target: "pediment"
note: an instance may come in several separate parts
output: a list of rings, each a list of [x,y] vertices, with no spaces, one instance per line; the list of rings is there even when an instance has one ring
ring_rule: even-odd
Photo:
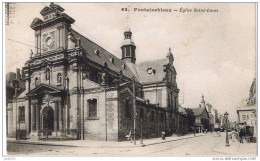
[[[55,86],[46,84],[40,84],[40,85],[36,87],[26,94],[28,96],[34,96],[42,94],[51,93],[61,93],[63,90]]]
[[[45,7],[41,10],[40,14],[43,15],[53,10],[51,9],[50,8],[46,6],[47,7]]]
[[[33,28],[33,27],[38,25],[42,23],[43,21],[41,19],[37,18],[35,18],[31,24],[30,27]]]
[[[57,11],[56,10],[63,12],[65,10],[63,8],[56,4],[51,4],[48,8],[47,6],[42,9],[40,13],[41,15],[45,15],[53,11]]]

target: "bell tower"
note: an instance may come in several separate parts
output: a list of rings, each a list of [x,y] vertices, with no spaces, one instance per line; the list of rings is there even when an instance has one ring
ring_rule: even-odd
[[[68,31],[73,23],[75,22],[75,20],[66,14],[64,13],[64,9],[60,6],[58,4],[50,3],[50,5],[43,8],[40,13],[41,14],[43,19],[37,18],[34,19],[30,27],[34,30],[35,30],[35,54],[34,56],[38,56],[44,53],[55,51],[59,51],[63,50],[67,48],[67,43],[66,39]]]
[[[127,28],[124,33],[124,40],[121,46],[122,54],[122,60],[130,62],[135,64],[136,58],[135,51],[136,47],[135,44],[132,39],[132,33],[130,29],[128,28]]]

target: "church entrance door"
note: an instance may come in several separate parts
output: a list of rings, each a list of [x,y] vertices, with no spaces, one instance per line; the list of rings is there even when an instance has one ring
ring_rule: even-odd
[[[50,107],[45,107],[45,108],[42,114],[43,116],[43,131],[44,135],[49,134],[47,135],[52,135],[52,133],[54,130],[54,109],[53,111],[52,107],[48,106]]]

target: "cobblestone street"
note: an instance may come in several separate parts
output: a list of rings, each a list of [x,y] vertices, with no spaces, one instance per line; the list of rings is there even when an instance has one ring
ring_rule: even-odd
[[[140,142],[138,139],[136,147],[132,143],[126,142],[104,142],[105,147],[98,147],[94,145],[94,142],[89,142],[93,145],[86,146],[76,147],[47,145],[27,144],[22,144],[8,143],[8,155],[48,155],[52,156],[63,155],[92,156],[132,156],[182,156],[187,155],[191,156],[196,155],[210,156],[217,155],[256,155],[257,145],[256,143],[247,143],[241,144],[236,140],[230,141],[230,147],[225,147],[225,133],[222,133],[220,137],[215,133],[210,133],[196,137],[188,136],[191,138],[186,138],[182,136],[184,139],[174,140],[170,141],[171,137],[165,138],[169,140],[168,142],[163,142],[158,139],[148,140],[144,140],[144,145],[148,142],[153,142],[155,143],[142,147],[140,146]],[[84,141],[83,140],[84,144],[88,144],[88,141]],[[99,141],[97,142],[100,144],[103,142]]]

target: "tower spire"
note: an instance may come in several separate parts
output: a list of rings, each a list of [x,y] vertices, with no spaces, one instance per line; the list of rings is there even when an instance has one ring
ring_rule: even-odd
[[[204,98],[203,92],[202,94],[202,99],[201,103],[205,103]]]
[[[127,28],[129,28],[129,18],[128,13],[126,19],[127,17]]]
[[[202,94],[201,107],[206,107],[204,97],[203,92]]]

